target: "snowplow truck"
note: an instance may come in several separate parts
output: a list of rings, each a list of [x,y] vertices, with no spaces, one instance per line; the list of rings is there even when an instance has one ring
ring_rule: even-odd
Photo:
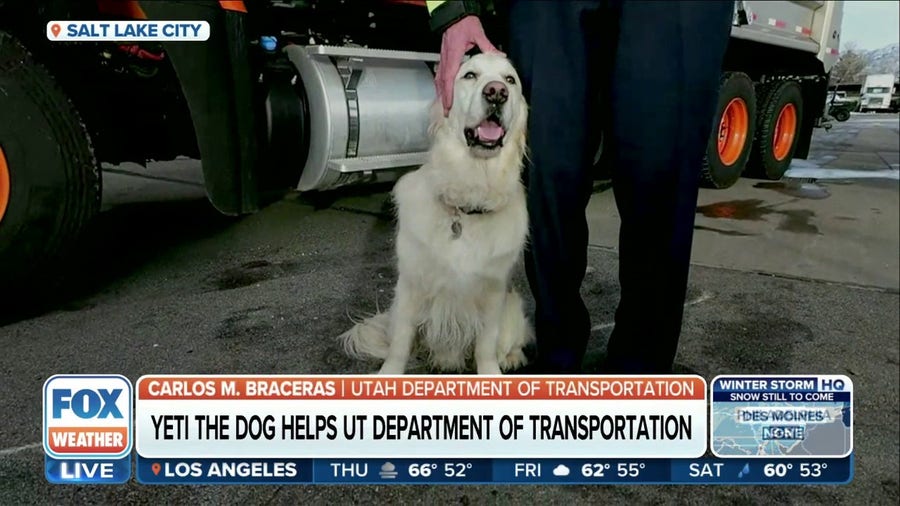
[[[433,81],[441,38],[435,22],[478,12],[490,38],[502,48],[504,24],[503,0],[431,2],[416,0],[258,0],[254,1],[0,0],[0,286],[37,285],[51,274],[100,209],[102,167],[188,157],[200,161],[207,198],[221,214],[237,216],[255,212],[290,191],[326,192],[348,186],[390,181],[425,161],[428,109],[435,96]],[[743,175],[779,180],[794,158],[806,158],[814,128],[827,125],[826,98],[829,73],[838,56],[842,2],[802,1],[735,1],[732,36],[723,68],[717,110],[701,175],[704,186],[727,189]],[[47,23],[62,20],[106,21],[137,20],[207,21],[211,32],[206,42],[51,41]]]

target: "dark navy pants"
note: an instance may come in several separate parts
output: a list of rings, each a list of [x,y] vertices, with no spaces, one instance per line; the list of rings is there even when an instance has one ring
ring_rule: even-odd
[[[610,372],[648,373],[669,371],[675,356],[681,328],[702,159],[712,127],[717,91],[734,5],[732,1],[542,1],[522,0],[509,3],[510,39],[507,52],[519,71],[530,107],[529,134],[530,162],[525,175],[531,226],[525,265],[536,304],[538,364],[558,373],[579,371],[590,334],[591,318],[579,292],[586,271],[588,236],[586,208],[591,193],[593,160],[602,130],[604,150],[613,170],[613,190],[621,220],[619,239],[619,273],[621,296],[608,349],[607,368]]]

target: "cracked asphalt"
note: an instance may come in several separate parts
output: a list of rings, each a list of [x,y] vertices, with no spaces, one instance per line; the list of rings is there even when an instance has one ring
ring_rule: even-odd
[[[143,374],[186,373],[368,373],[378,364],[353,362],[342,355],[332,338],[347,328],[350,315],[388,304],[395,273],[392,263],[392,227],[384,187],[347,191],[328,201],[293,194],[254,215],[238,219],[220,216],[205,202],[196,162],[184,160],[150,167],[122,166],[105,171],[104,211],[91,232],[59,302],[31,313],[4,315],[0,325],[3,423],[0,427],[0,504],[521,504],[898,504],[900,355],[900,187],[896,178],[900,124],[898,116],[856,115],[827,132],[817,131],[809,161],[798,161],[785,180],[778,182],[744,179],[728,190],[703,190],[699,203],[691,279],[678,363],[708,378],[725,373],[844,373],[854,380],[856,474],[851,484],[839,486],[451,486],[429,487],[393,486],[226,486],[52,486],[44,480],[41,441],[41,385],[53,373],[117,372],[135,380]],[[600,185],[590,204],[591,248],[583,292],[592,313],[594,332],[588,362],[592,368],[602,354],[617,301],[617,217],[611,193]],[[528,294],[523,274],[515,279]]]

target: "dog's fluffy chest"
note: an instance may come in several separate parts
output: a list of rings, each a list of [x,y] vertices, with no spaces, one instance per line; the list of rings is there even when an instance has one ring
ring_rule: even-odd
[[[451,270],[481,274],[485,271],[492,273],[505,272],[508,263],[513,262],[524,245],[525,233],[524,220],[511,208],[507,207],[497,211],[492,211],[479,214],[468,214],[452,209],[446,209],[443,216],[437,211],[439,225],[427,235],[427,240],[436,246],[432,250],[434,255]]]
[[[524,246],[527,233],[527,216],[524,193],[520,187],[504,195],[505,204],[501,208],[477,214],[468,214],[446,204],[412,178],[409,174],[404,184],[398,183],[397,194],[399,212],[398,255],[400,261],[416,267],[427,276],[427,271],[442,271],[448,275],[464,278],[470,276],[504,279],[517,260]]]

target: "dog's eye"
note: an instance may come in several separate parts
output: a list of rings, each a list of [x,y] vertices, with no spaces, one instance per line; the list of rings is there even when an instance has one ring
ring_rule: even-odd
[[[513,85],[516,84],[516,81],[514,77],[512,76],[507,76],[506,78],[506,82]]]
[[[477,77],[477,76],[474,72],[470,71],[463,76],[464,79],[476,79]]]

